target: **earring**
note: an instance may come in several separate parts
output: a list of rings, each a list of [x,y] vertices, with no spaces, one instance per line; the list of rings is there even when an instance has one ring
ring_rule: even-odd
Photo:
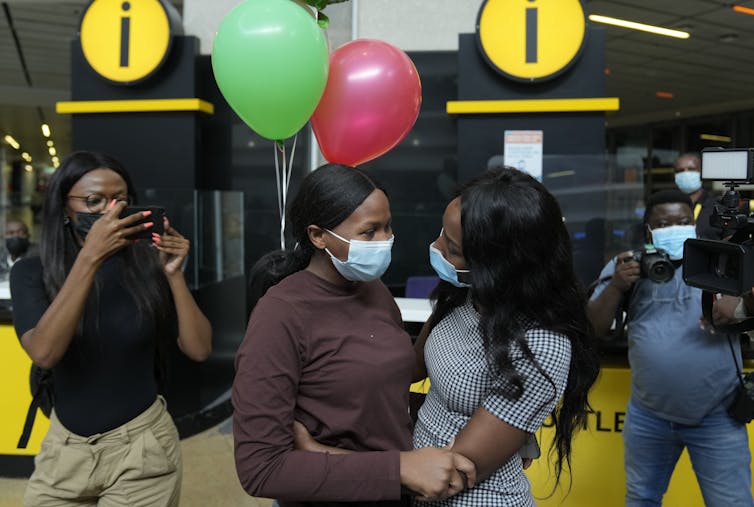
[[[63,220],[64,225],[69,225],[70,223],[70,218],[68,216],[64,215]]]

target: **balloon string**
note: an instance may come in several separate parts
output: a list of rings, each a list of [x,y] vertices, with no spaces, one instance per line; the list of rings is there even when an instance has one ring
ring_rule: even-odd
[[[287,169],[288,165],[286,157],[286,149],[285,144],[281,143],[281,151],[283,160],[282,165],[282,191],[281,195],[282,199],[282,211],[280,217],[281,249],[285,250],[285,237],[284,239],[285,225],[286,205],[288,181],[289,178]]]
[[[287,202],[287,195],[292,174],[294,160],[298,133],[294,138],[290,159],[287,160],[285,144],[281,141],[275,141],[274,146],[275,164],[278,208],[280,220],[280,236],[281,250],[285,250],[285,226]],[[282,156],[282,172],[280,166],[278,150]]]
[[[282,200],[281,229],[282,241],[284,245],[284,237],[285,223],[287,208],[287,195],[292,175],[293,165],[297,141],[297,133],[294,137],[293,145],[290,156],[286,164],[286,153],[284,144],[281,150],[283,155],[283,170],[282,193],[281,192]]]
[[[279,216],[281,217],[281,229],[280,234],[281,250],[285,250],[284,227],[284,215],[282,199],[282,192],[284,187],[283,182],[284,177],[281,173],[279,165],[278,148],[278,143],[274,142],[274,157],[276,176],[277,196]],[[284,152],[284,144],[283,146],[283,154]]]

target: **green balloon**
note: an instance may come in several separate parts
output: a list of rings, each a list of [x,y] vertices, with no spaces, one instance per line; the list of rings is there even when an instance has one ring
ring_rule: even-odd
[[[305,125],[314,111],[323,93],[326,84],[329,65],[327,39],[310,12],[293,0],[247,0],[236,7],[222,20],[214,40],[212,52],[212,65],[216,81],[222,94],[241,119],[261,136],[274,140],[281,140],[292,136]]]

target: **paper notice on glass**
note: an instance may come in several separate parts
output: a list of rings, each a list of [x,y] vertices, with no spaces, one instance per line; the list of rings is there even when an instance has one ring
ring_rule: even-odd
[[[506,130],[504,133],[504,164],[516,168],[531,175],[542,182],[543,150],[543,130],[520,131]]]

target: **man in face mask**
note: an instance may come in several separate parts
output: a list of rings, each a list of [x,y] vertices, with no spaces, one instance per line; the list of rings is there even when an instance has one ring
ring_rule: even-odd
[[[27,226],[23,222],[15,220],[11,220],[6,223],[5,232],[5,244],[7,252],[7,256],[6,263],[9,268],[21,258],[28,255],[36,250],[36,246],[30,243],[29,231]]]
[[[701,289],[685,285],[682,272],[683,242],[695,236],[693,209],[689,194],[676,190],[666,190],[653,194],[647,201],[644,218],[645,240],[666,251],[675,267],[674,275],[667,283],[655,282],[641,275],[640,264],[634,260],[633,252],[623,252],[607,264],[600,275],[601,284],[597,286],[586,309],[597,335],[608,336],[616,312],[626,299],[628,357],[631,370],[631,388],[623,432],[626,479],[626,506],[660,505],[676,463],[685,447],[688,451],[706,505],[729,505],[754,506],[751,491],[750,457],[746,427],[729,416],[726,410],[733,400],[738,385],[733,357],[741,364],[741,351],[738,337],[701,328],[699,322],[701,311]]]
[[[708,239],[723,239],[723,233],[722,229],[711,226],[709,220],[712,214],[714,205],[717,201],[716,197],[710,194],[702,187],[701,172],[701,162],[699,156],[693,153],[686,153],[677,158],[673,166],[675,174],[675,182],[681,192],[688,195],[692,202],[692,210],[696,223],[697,237]]]

